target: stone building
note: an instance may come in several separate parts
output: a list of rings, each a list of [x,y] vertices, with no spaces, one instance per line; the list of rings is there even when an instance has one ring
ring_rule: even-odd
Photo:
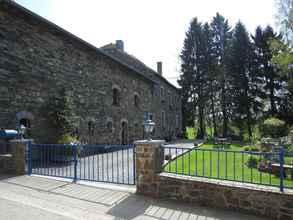
[[[166,80],[162,75],[162,64],[158,62],[158,72],[154,71],[132,56],[125,52],[123,42],[119,41],[99,49],[10,0],[0,0],[0,128],[14,128],[21,124],[25,125],[33,138],[40,142],[50,142],[50,132],[40,111],[47,99],[60,88],[65,88],[69,91],[74,104],[74,110],[79,119],[79,134],[81,142],[88,143],[130,143],[134,140],[143,138],[143,121],[150,118],[156,122],[155,137],[160,138],[174,138],[181,134],[181,104],[180,91]]]

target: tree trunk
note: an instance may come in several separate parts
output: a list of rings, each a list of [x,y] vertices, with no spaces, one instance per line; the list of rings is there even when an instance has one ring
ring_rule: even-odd
[[[227,119],[226,97],[225,81],[226,80],[223,80],[222,85],[222,105],[223,121],[223,135],[221,136],[226,137],[227,137],[228,130]]]
[[[270,98],[271,112],[271,116],[275,116],[276,112],[275,99],[274,94],[274,90],[273,81],[271,78],[269,83],[270,91]]]
[[[217,127],[215,112],[214,99],[214,92],[213,81],[212,79],[210,85],[211,97],[211,101],[212,115],[213,127],[214,133],[213,131],[213,136],[216,137],[218,136]]]

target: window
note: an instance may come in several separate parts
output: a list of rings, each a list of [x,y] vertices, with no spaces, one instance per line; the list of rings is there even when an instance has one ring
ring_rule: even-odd
[[[137,123],[135,123],[134,128],[134,138],[136,139],[140,138],[139,131],[139,124]]]
[[[153,122],[154,118],[154,114],[150,112],[145,112],[144,115],[144,121],[148,120],[152,120]]]
[[[169,90],[168,93],[168,103],[171,107],[172,104],[171,101],[172,103],[171,98],[171,94]]]
[[[120,96],[119,98],[120,94],[119,89],[115,88],[113,90],[113,105],[118,106],[120,105]]]
[[[94,122],[93,121],[89,121],[88,124],[88,134],[89,136],[93,136],[94,134]]]
[[[164,89],[162,86],[160,89],[160,94],[161,102],[164,102],[165,98]]]
[[[179,128],[179,115],[177,113],[176,118],[176,128]]]
[[[114,132],[113,131],[113,125],[112,121],[108,121],[106,127],[107,125],[107,131],[110,133]]]
[[[166,123],[165,120],[165,113],[163,110],[161,113],[161,128],[165,128],[166,125],[164,124]]]
[[[134,103],[135,107],[139,107],[139,97],[136,93],[134,96]]]

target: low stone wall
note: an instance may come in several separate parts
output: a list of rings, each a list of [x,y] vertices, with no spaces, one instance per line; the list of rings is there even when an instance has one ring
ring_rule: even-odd
[[[158,198],[165,198],[192,203],[198,205],[220,208],[254,214],[266,217],[270,219],[285,220],[293,220],[293,191],[288,191],[281,193],[278,188],[260,186],[251,184],[244,184],[235,182],[215,180],[203,178],[192,177],[166,173],[161,173],[159,168],[162,161],[162,152],[160,145],[164,142],[158,141],[145,142],[136,142],[137,182],[137,193]]]
[[[0,155],[0,174],[22,175],[26,174],[25,169],[25,153],[26,143],[21,140],[14,140],[9,142],[9,148],[11,153],[7,154],[4,154]]]
[[[232,183],[228,181],[220,181],[208,179],[161,173],[158,176],[156,188],[158,197],[165,198],[192,203],[204,206],[206,206],[227,209],[264,216],[272,219],[289,220],[293,219],[293,192],[280,193],[277,188],[256,186],[251,184]]]

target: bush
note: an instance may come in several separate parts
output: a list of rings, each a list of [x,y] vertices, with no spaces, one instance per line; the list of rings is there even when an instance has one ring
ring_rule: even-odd
[[[285,124],[285,122],[276,118],[271,117],[271,118],[266,119],[263,124],[262,129],[262,135],[266,137],[276,138],[286,136],[288,133],[288,129]]]
[[[244,151],[250,151],[259,152],[260,150],[258,147],[254,146],[245,146],[244,149]]]
[[[67,135],[63,135],[58,139],[57,144],[73,144],[78,142],[76,137],[66,134]]]
[[[257,168],[258,164],[258,159],[256,157],[250,156],[247,161],[246,163],[247,167],[252,168]]]

